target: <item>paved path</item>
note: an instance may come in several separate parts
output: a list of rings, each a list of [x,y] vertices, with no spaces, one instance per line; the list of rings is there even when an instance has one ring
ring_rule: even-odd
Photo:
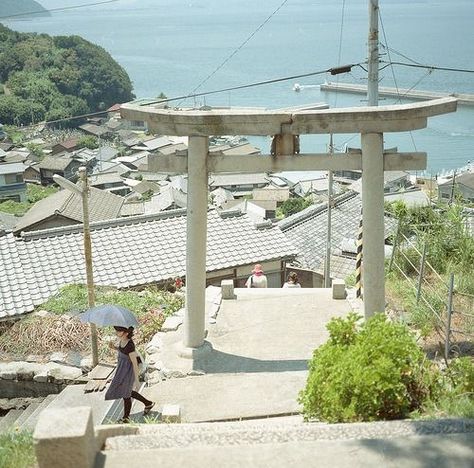
[[[299,412],[297,401],[299,391],[305,386],[307,375],[307,363],[315,349],[327,340],[328,335],[325,326],[331,317],[345,315],[351,308],[346,300],[332,300],[331,290],[319,289],[237,289],[237,300],[223,301],[216,323],[208,326],[208,339],[213,348],[211,353],[194,361],[193,370],[206,372],[206,375],[167,380],[144,390],[145,394],[158,403],[159,408],[164,404],[181,404],[183,421],[192,422],[246,418]],[[178,357],[177,349],[182,339],[182,331],[165,334],[162,358],[167,368],[181,370],[190,365],[190,361]]]

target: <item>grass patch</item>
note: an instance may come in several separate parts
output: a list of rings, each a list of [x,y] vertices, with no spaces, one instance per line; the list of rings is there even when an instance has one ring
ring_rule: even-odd
[[[90,338],[89,325],[79,322],[78,317],[70,317],[67,313],[76,313],[87,309],[87,291],[85,285],[70,285],[61,289],[59,293],[38,308],[57,314],[43,317],[31,316],[13,323],[0,323],[0,353],[12,357],[21,357],[30,354],[45,354],[56,351],[69,351],[88,352],[90,348]],[[167,316],[171,315],[184,306],[184,297],[152,287],[142,291],[119,291],[113,288],[96,288],[96,304],[111,303],[126,307],[136,314],[140,325],[133,339],[140,350],[156,332],[160,331],[163,323]],[[111,351],[107,346],[108,336],[116,336],[112,327],[98,328],[99,359],[106,361],[115,357],[115,351]]]
[[[11,431],[6,433],[0,434],[0,467],[5,468],[28,468],[36,465],[36,460],[33,443],[33,437],[31,432],[27,431],[18,432],[14,431]]]

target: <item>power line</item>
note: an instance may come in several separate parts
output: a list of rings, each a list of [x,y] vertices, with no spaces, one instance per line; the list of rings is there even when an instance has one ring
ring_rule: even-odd
[[[255,87],[287,81],[294,80],[294,79],[331,73],[332,71],[341,69],[343,67],[333,67],[327,69],[298,75],[294,75],[280,78],[273,79],[237,86],[219,89],[200,93],[196,93],[192,95],[180,96],[171,98],[161,99],[154,101],[148,101],[142,106],[153,105],[151,104],[171,102],[184,99],[190,97],[197,97],[215,94],[230,91]],[[48,121],[41,122],[38,124],[25,126],[21,128],[32,128],[39,125],[43,125],[63,122],[101,115],[107,113],[107,110],[95,112]],[[347,65],[343,68],[351,68],[357,66],[361,66],[361,62]]]
[[[82,5],[74,5],[66,7],[61,7],[49,9],[19,13],[11,15],[5,16],[0,17],[0,20],[13,18],[23,16],[42,14],[49,12],[63,11],[75,9],[82,8],[90,6],[94,6],[111,3],[119,1],[120,0],[106,0],[98,2],[90,3]]]
[[[401,102],[401,98],[400,94],[397,80],[395,75],[394,66],[393,68],[390,52],[390,48],[388,47],[388,43],[386,35],[383,21],[380,9],[378,11],[379,15],[380,23],[382,27],[382,31],[384,38],[385,42],[387,45],[387,52],[389,60],[391,64],[390,67],[392,75],[396,89],[396,92],[398,96],[398,102]],[[409,133],[415,151],[417,151],[417,147],[415,141],[412,130]],[[420,83],[418,81],[415,85],[415,86]]]
[[[432,65],[414,64],[407,63],[401,62],[390,61],[388,62],[381,60],[380,63],[386,63],[389,65],[396,65],[416,68],[420,68],[441,71],[461,72],[466,73],[474,73],[474,69],[466,69],[458,68],[444,67]]]
[[[297,79],[297,78],[301,78],[329,73],[341,67],[334,67],[329,69],[297,75],[294,75],[281,78],[272,79],[243,85],[225,88],[206,92],[192,94],[171,98],[164,99],[148,102],[142,105],[149,105],[159,103],[169,102],[208,95],[237,90],[270,84]],[[361,63],[354,63],[346,66],[351,68],[357,66],[361,66]],[[182,100],[178,105],[179,106],[181,104]]]
[[[338,63],[337,61],[338,66],[339,66],[341,62],[342,49],[342,45],[343,31],[344,26],[345,4],[345,0],[342,0],[341,18],[341,22],[339,38],[338,59]],[[336,108],[337,104],[338,92],[338,88],[336,88],[336,93],[334,105]],[[336,81],[337,85],[339,82],[339,76],[337,76]]]
[[[214,75],[240,51],[270,20],[289,0],[284,0],[255,30],[254,30],[226,59],[225,59],[204,79],[186,96],[182,98],[184,100],[190,97],[194,97],[194,93],[205,83]]]

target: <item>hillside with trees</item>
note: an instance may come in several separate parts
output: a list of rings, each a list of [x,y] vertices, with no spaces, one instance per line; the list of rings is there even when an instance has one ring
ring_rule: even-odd
[[[127,73],[110,55],[106,50],[78,36],[50,36],[46,34],[26,33],[18,33],[0,24],[0,81],[3,85],[0,97],[0,123],[6,124],[23,125],[45,120],[49,121],[96,111],[103,110],[118,102],[126,102],[134,98],[131,81]]]
[[[32,0],[1,0],[1,14],[3,17],[13,15],[18,15],[29,14],[33,13],[37,16],[50,16],[50,14],[41,4],[36,1]]]

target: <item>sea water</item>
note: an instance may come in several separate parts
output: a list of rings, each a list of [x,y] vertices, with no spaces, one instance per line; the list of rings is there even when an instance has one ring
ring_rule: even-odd
[[[7,27],[24,32],[39,32],[55,35],[77,34],[105,48],[125,69],[132,80],[136,97],[155,97],[162,92],[171,97],[186,95],[193,91],[202,92],[327,69],[342,64],[365,62],[367,54],[368,0],[289,0],[262,26],[265,21],[283,2],[278,0],[119,0],[112,3],[54,12],[48,17],[29,16],[2,20]],[[381,49],[382,59],[457,68],[474,69],[474,0],[380,0],[380,42],[409,58]],[[366,103],[364,96],[339,93],[324,93],[316,86],[326,80],[366,84],[366,71],[355,65],[351,73],[334,77],[325,74],[242,90],[222,93],[184,101],[182,105],[206,104],[276,108],[326,101],[331,107],[361,106]],[[474,107],[459,106],[456,113],[430,119],[426,129],[409,133],[385,134],[385,147],[397,146],[399,151],[426,151],[428,155],[428,172],[433,174],[463,166],[474,159]],[[464,93],[474,93],[474,74],[420,69],[395,66],[380,71],[381,86]],[[323,152],[327,150],[328,135],[302,137],[302,152]],[[46,9],[92,3],[92,0],[38,0]],[[335,135],[335,147],[360,146],[359,135]],[[270,138],[262,137],[251,140],[265,152],[269,152]],[[395,98],[380,99],[380,105],[397,103]],[[292,90],[295,82],[303,86],[299,93]],[[253,36],[239,49],[254,31]]]

